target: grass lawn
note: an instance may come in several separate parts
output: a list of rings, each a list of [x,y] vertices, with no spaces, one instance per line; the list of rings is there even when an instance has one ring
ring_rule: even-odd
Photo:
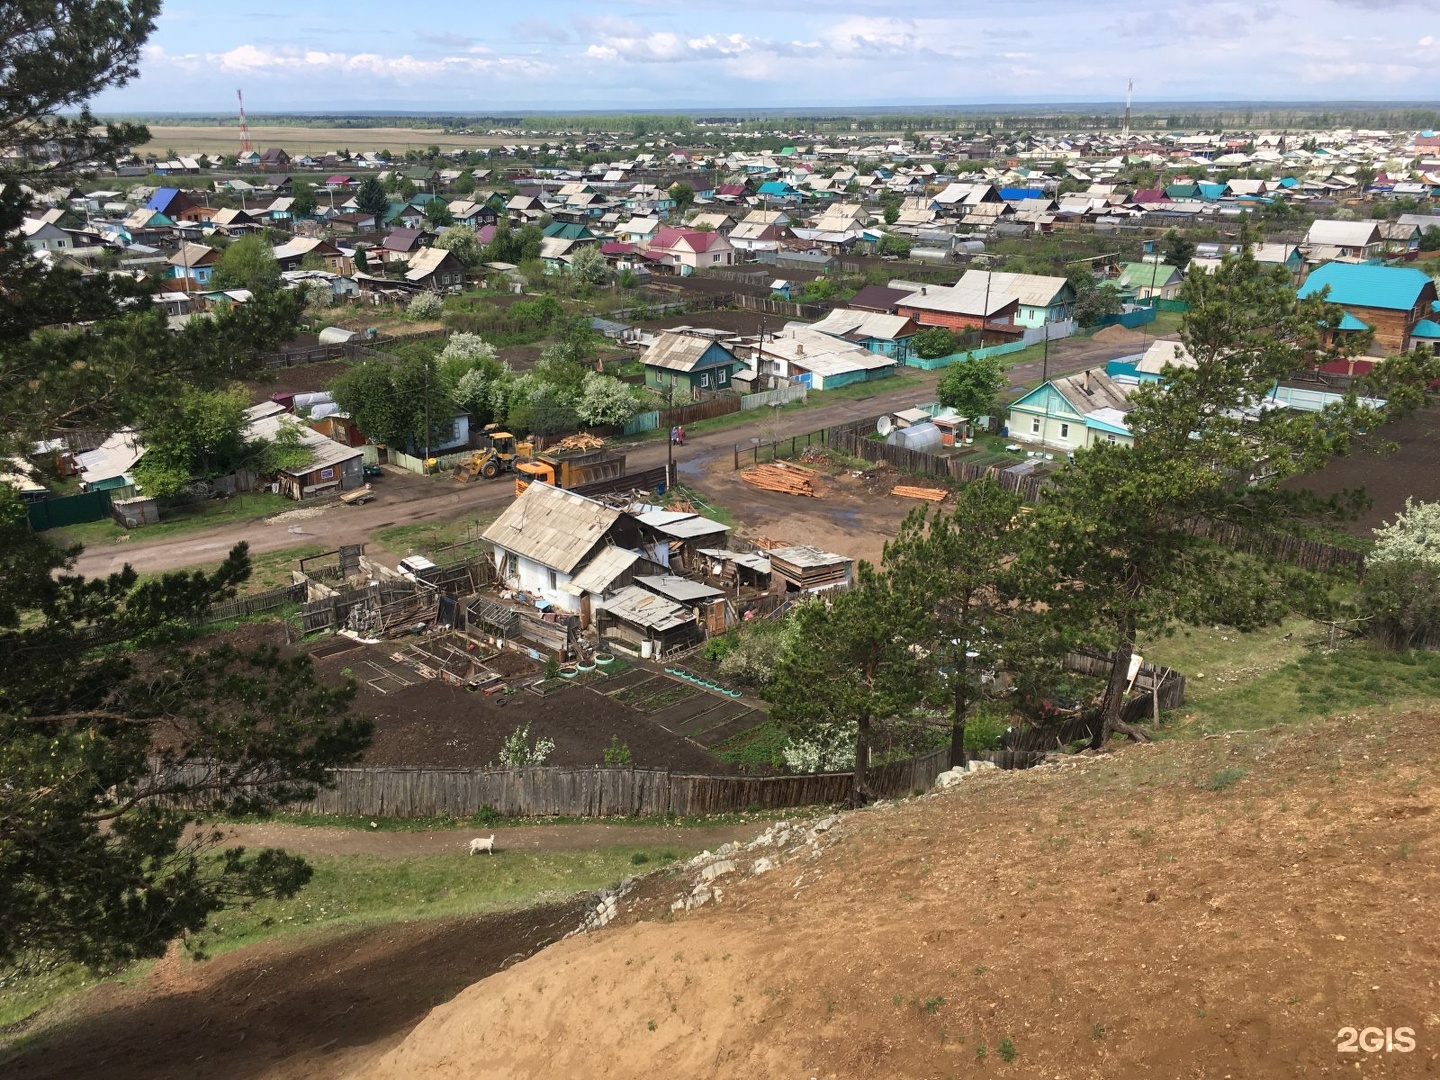
[[[372,539],[390,551],[403,557],[412,554],[431,555],[438,550],[471,538],[499,515],[493,513],[476,517],[468,516],[461,520],[442,522],[427,522],[396,526],[380,530],[372,535]]]
[[[80,542],[88,547],[114,542],[123,537],[136,536],[146,540],[156,539],[172,534],[263,518],[295,508],[300,504],[283,496],[268,492],[243,493],[226,499],[201,501],[187,506],[163,510],[160,522],[133,531],[124,529],[111,519],[51,530],[44,534],[60,547]]]

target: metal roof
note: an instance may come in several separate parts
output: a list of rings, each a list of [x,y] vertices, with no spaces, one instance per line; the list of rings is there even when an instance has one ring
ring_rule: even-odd
[[[676,575],[636,575],[635,582],[655,593],[680,603],[690,604],[724,596],[723,590]]]
[[[533,482],[482,535],[497,548],[525,557],[560,572],[573,573],[620,516],[620,512],[583,496],[539,482]]]
[[[1327,286],[1330,288],[1329,303],[1395,310],[1413,310],[1423,291],[1431,282],[1429,276],[1417,268],[1331,263],[1315,268],[1298,293],[1302,298],[1314,296]]]
[[[989,271],[970,269],[963,276],[960,283],[983,290],[987,282],[992,296],[1016,296],[1022,305],[1033,307],[1048,307],[1054,304],[1060,295],[1070,285],[1065,277]]]
[[[677,628],[695,622],[693,609],[675,603],[636,585],[630,585],[599,606],[615,618],[661,632]]]
[[[760,573],[767,574],[771,572],[770,560],[766,557],[757,553],[736,552],[723,549],[701,548],[700,553],[710,558],[722,561],[730,561]]]
[[[640,558],[638,553],[616,546],[608,546],[600,550],[574,578],[571,584],[577,592],[603,593]]]
[[[727,358],[738,365],[738,361],[728,348],[711,338],[703,338],[666,331],[640,358],[642,365],[686,372],[693,371],[699,366],[707,351],[714,347],[724,350]]]
[[[780,548],[770,549],[767,553],[772,560],[778,559],[798,568],[817,568],[852,562],[849,557],[828,552],[806,545],[793,545]]]

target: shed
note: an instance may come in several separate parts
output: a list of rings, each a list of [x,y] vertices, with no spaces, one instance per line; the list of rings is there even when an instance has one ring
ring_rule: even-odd
[[[844,556],[823,551],[807,545],[794,545],[771,550],[767,553],[773,575],[785,583],[786,591],[814,592],[837,587],[848,587],[853,581],[853,560]]]
[[[597,619],[602,639],[609,638],[637,646],[645,642],[658,642],[661,652],[693,641],[699,635],[694,609],[674,602],[636,585],[629,585],[597,607]]]

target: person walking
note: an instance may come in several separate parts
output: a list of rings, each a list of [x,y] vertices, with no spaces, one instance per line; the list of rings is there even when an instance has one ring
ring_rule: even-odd
[[[670,443],[673,445],[677,445],[679,441],[679,426],[672,425],[670,436]]]
[[[685,434],[683,425],[677,425],[677,436],[679,445],[683,446],[685,442]]]

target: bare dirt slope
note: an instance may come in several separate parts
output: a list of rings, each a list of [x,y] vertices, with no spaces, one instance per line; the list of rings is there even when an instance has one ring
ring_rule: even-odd
[[[723,901],[680,914],[624,916],[606,930],[566,941],[478,984],[433,1011],[401,1045],[352,1074],[369,1078],[586,1077],[1235,1077],[1434,1075],[1440,1068],[1440,781],[1435,768],[1440,741],[1433,715],[1344,720],[1314,729],[1129,749],[1068,767],[968,778],[958,792],[847,815],[835,846],[743,881],[752,853],[726,878]],[[1336,1032],[1345,1026],[1412,1027],[1415,1051],[1338,1054]]]

